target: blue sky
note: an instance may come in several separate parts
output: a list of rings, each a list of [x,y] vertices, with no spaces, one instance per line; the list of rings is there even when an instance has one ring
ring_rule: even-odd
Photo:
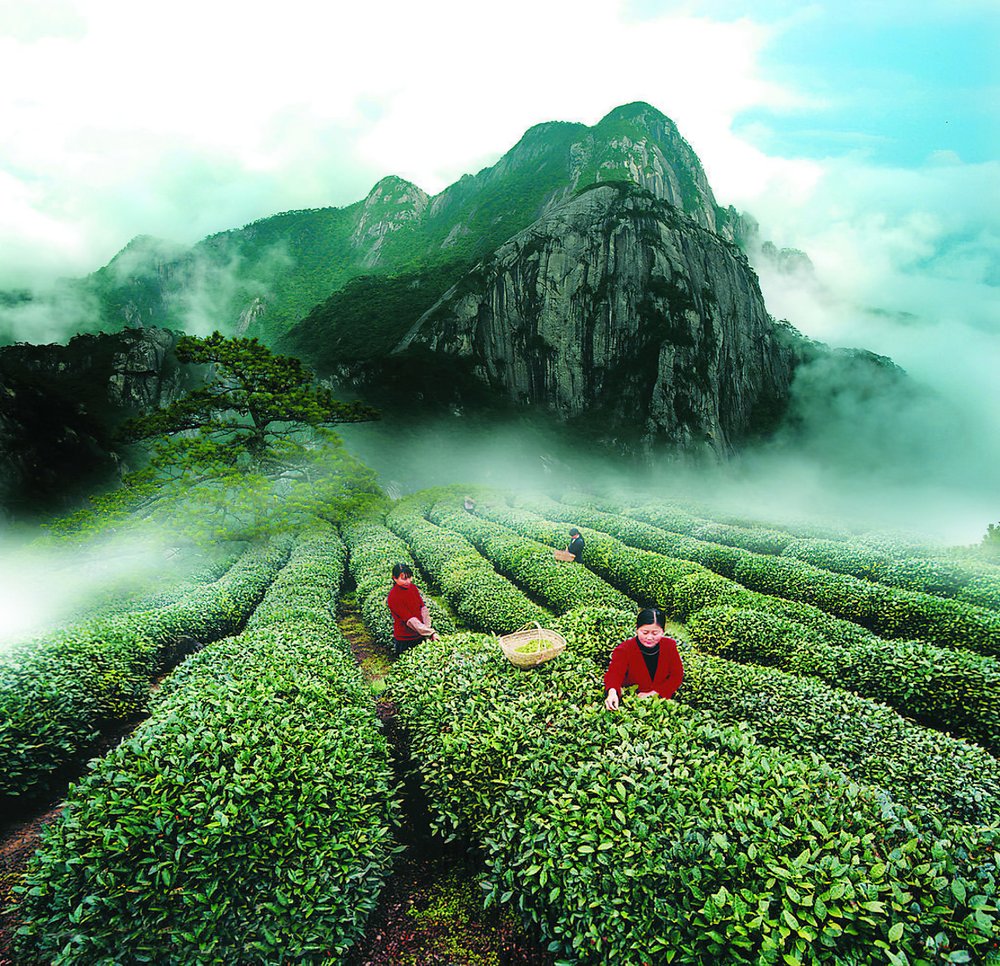
[[[781,83],[792,83],[818,103],[807,112],[777,112],[764,108],[750,109],[736,118],[736,132],[756,128],[755,141],[763,151],[790,156],[822,157],[850,150],[862,151],[872,163],[904,166],[919,165],[938,152],[953,151],[964,162],[982,162],[1000,157],[1000,83],[1000,16],[957,15],[952,22],[856,22],[826,13],[779,34],[765,52],[768,74]]]
[[[682,9],[722,21],[751,20],[773,28],[758,57],[761,74],[777,84],[797,91],[806,100],[799,109],[782,110],[764,105],[748,108],[734,118],[734,130],[745,134],[767,153],[793,157],[820,158],[855,150],[863,152],[872,163],[907,166],[920,165],[936,152],[953,151],[965,162],[981,162],[1000,158],[1000,4],[989,2],[880,2],[806,3],[774,2],[729,3],[725,0],[687,3],[634,0],[627,8],[634,18],[650,20]]]

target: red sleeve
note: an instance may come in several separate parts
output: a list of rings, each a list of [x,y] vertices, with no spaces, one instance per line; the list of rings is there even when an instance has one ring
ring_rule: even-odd
[[[613,650],[608,668],[604,676],[604,687],[606,692],[613,688],[621,695],[627,671],[629,656],[629,650],[627,646],[631,639],[621,643]]]
[[[654,688],[662,698],[671,698],[680,686],[683,678],[683,666],[675,640],[671,638],[662,638],[661,643],[661,660],[657,668],[657,673]],[[665,652],[662,648],[666,646]],[[662,657],[666,658],[665,662]]]

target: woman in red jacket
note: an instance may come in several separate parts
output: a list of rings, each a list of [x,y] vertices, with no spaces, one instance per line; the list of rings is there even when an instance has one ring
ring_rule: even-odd
[[[438,641],[440,637],[430,623],[429,611],[417,587],[413,582],[412,570],[407,564],[395,564],[392,570],[393,583],[387,599],[387,605],[393,617],[393,633],[396,656],[427,639]]]
[[[640,612],[637,619],[635,636],[624,641],[613,650],[604,681],[606,696],[605,705],[608,710],[618,710],[624,687],[635,685],[639,687],[638,696],[644,698],[655,696],[670,698],[680,686],[683,676],[683,668],[675,640],[665,635],[665,619],[662,611],[650,607]]]

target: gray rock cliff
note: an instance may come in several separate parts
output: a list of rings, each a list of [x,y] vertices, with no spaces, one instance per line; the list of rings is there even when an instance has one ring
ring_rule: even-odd
[[[87,489],[115,479],[122,455],[114,440],[114,430],[122,420],[167,405],[192,388],[197,376],[177,362],[172,352],[178,335],[165,330],[146,328],[105,335],[81,335],[64,346],[19,344],[0,348],[0,510],[16,515],[57,510],[70,505]]]
[[[419,319],[394,351],[401,355],[418,348],[468,363],[477,379],[515,403],[546,408],[567,420],[604,422],[610,432],[630,435],[644,445],[666,442],[691,450],[707,449],[721,456],[785,407],[796,360],[795,337],[768,316],[754,275],[740,249],[667,202],[623,182],[589,188],[511,239],[478,265]]]

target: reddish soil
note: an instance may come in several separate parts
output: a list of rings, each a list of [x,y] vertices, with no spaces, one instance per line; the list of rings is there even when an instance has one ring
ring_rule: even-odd
[[[0,835],[0,966],[13,966],[18,962],[13,956],[13,937],[21,924],[13,904],[14,897],[12,890],[20,881],[29,858],[36,849],[41,830],[58,816],[62,806],[56,805],[26,821],[7,827]]]

